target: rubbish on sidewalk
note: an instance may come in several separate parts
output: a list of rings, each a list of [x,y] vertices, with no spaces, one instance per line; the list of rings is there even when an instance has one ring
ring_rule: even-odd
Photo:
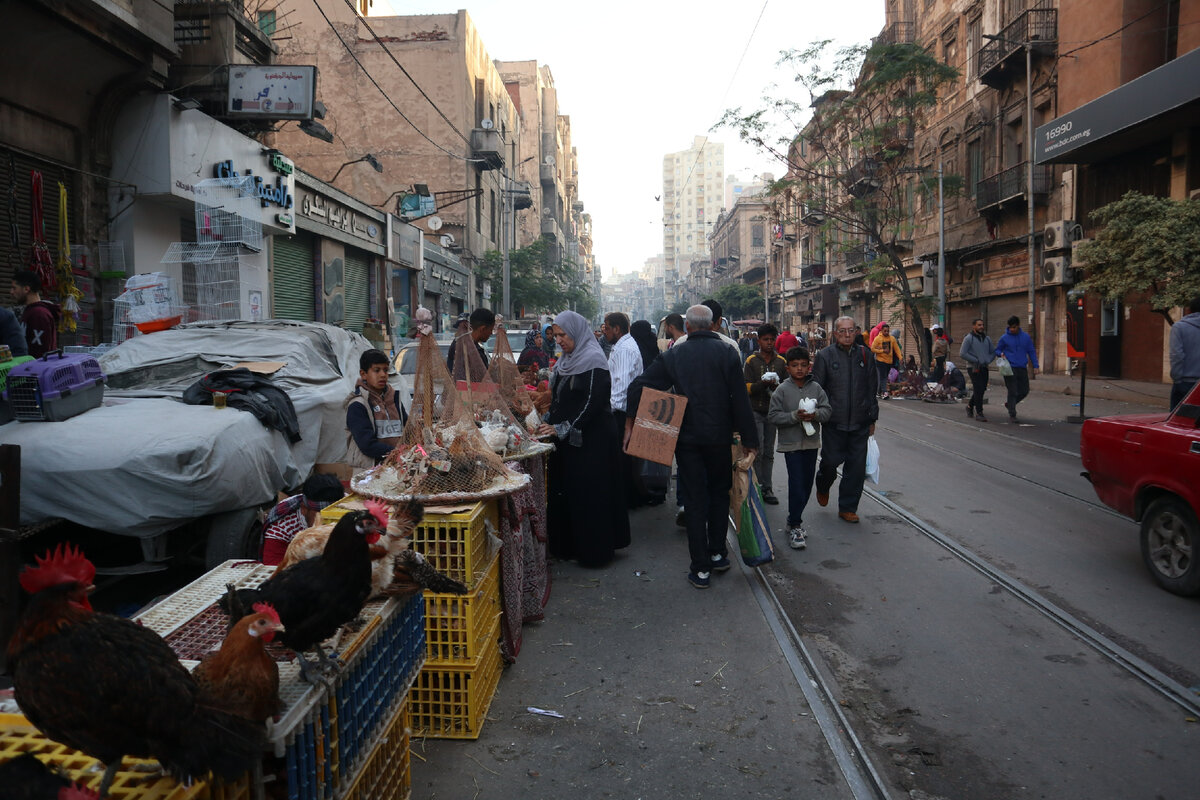
[[[564,715],[555,711],[542,709],[530,706],[526,708],[529,713],[561,719],[565,719]]]

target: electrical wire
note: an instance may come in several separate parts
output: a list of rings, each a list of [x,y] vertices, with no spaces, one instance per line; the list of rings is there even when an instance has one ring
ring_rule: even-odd
[[[333,33],[362,72],[403,120],[409,124],[419,135],[443,153],[453,158],[471,163],[478,163],[486,160],[461,155],[444,147],[424,132],[411,120],[404,113],[396,104],[365,67],[334,25],[317,0],[313,0],[315,6]]]

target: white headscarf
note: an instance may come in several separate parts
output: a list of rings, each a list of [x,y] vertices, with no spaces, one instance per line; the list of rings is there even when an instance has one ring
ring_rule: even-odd
[[[561,375],[571,376],[584,373],[597,368],[608,370],[608,362],[599,343],[595,338],[588,321],[577,313],[569,310],[559,313],[554,320],[554,324],[561,328],[574,342],[574,350],[561,356],[556,363],[555,372]]]

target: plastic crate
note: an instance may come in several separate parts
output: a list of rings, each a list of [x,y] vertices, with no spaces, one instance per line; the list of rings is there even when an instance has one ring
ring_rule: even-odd
[[[342,800],[405,800],[410,796],[411,788],[410,712],[407,696],[387,728],[381,735],[352,784],[338,797]]]
[[[475,590],[465,595],[424,591],[427,665],[468,667],[477,665],[489,647],[495,647],[499,640],[499,628],[501,612],[499,588],[499,556],[496,555]]]
[[[426,513],[422,523],[414,528],[411,547],[426,557],[434,568],[446,576],[464,583],[469,587],[474,587],[476,582],[486,571],[492,553],[488,533],[498,531],[497,500],[477,501],[465,512],[453,514]],[[356,495],[350,495],[322,510],[321,517],[322,523],[333,523],[350,511],[364,509],[363,498]]]
[[[477,666],[467,669],[426,665],[410,691],[413,736],[434,738],[475,739],[479,736],[488,710],[495,694],[501,670],[501,655],[498,643],[493,647],[487,648]]]
[[[103,766],[98,760],[45,737],[22,714],[0,714],[0,764],[27,753],[32,753],[49,766],[62,768],[72,780],[98,790],[103,774]],[[156,761],[125,758],[123,765],[145,764],[155,768],[150,771],[121,770],[117,772],[107,797],[119,800],[205,800],[211,797],[209,785],[202,781],[196,781],[190,786],[184,787],[172,778],[159,774]]]
[[[12,367],[8,372],[3,398],[11,405],[15,419],[30,421],[62,421],[99,406],[103,398],[105,376],[95,358],[89,354],[64,354],[60,350]]]
[[[313,800],[336,797],[357,778],[373,751],[377,737],[388,727],[425,660],[424,599],[416,596],[400,601],[390,600],[369,602],[362,612],[367,624],[337,645],[336,653],[344,665],[331,687],[309,685],[300,678],[299,668],[291,651],[274,643],[269,648],[280,667],[280,694],[284,709],[269,735],[275,756],[284,759],[288,800]],[[255,562],[228,561],[138,616],[141,622],[162,635],[185,664],[191,666],[223,640],[228,618],[214,605],[229,582],[238,588],[254,587],[270,577],[276,568]]]
[[[0,361],[0,392],[4,391],[6,387],[6,381],[9,371],[16,366],[34,360],[31,356],[26,355],[24,356],[19,356]]]

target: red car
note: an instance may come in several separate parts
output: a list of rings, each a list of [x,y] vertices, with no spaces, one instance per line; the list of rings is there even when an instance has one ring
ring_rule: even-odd
[[[1141,523],[1141,548],[1144,561],[1157,583],[1168,591],[1185,596],[1200,595],[1200,565],[1195,551],[1200,545],[1200,385],[1196,384],[1174,411],[1164,418],[1162,413],[1114,416],[1085,420],[1080,445],[1084,476],[1090,480],[1101,502]]]

